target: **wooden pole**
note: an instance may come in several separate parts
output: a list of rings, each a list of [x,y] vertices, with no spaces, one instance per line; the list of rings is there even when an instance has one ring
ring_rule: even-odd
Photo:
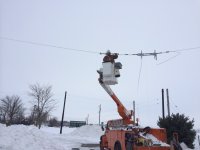
[[[65,91],[64,101],[63,110],[62,117],[60,130],[60,134],[62,134],[63,121],[64,117],[65,105],[66,99],[67,91]]]
[[[135,111],[136,113],[135,108],[135,101],[133,101],[133,121],[135,124]]]
[[[101,103],[99,106],[99,125],[101,125],[100,116],[101,118]]]
[[[169,96],[169,92],[167,88],[166,90],[167,100],[167,105],[168,115],[170,118],[170,109]]]
[[[162,112],[163,120],[165,118],[165,114],[164,103],[164,89],[162,89]]]

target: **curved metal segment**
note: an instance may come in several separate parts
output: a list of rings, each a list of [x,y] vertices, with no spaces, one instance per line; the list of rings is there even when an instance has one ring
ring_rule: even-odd
[[[132,112],[127,110],[115,94],[110,87],[111,86],[104,84],[106,83],[100,82],[99,82],[100,84],[104,89],[110,96],[115,102],[117,105],[118,112],[120,116],[121,116],[124,121],[122,121],[126,124],[130,124],[132,121],[131,122]]]

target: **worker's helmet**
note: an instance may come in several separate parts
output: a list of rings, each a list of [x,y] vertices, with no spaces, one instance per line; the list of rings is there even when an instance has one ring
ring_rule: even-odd
[[[107,50],[106,55],[111,55],[111,54],[110,50]]]

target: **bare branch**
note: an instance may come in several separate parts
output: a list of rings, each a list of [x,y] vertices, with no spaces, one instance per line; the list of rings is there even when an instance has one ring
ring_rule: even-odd
[[[4,98],[0,100],[1,111],[4,116],[5,122],[9,125],[16,121],[16,118],[23,117],[24,110],[22,102],[19,96],[14,95],[12,96],[7,96]]]
[[[28,93],[31,98],[32,96],[33,101],[33,105],[37,107],[38,108],[34,110],[36,115],[35,122],[36,120],[36,125],[39,125],[39,129],[40,127],[42,122],[44,122],[46,117],[48,116],[55,106],[55,99],[51,98],[53,97],[52,88],[53,87],[48,85],[44,86],[41,86],[41,85],[37,83],[29,86],[30,90],[30,92]]]

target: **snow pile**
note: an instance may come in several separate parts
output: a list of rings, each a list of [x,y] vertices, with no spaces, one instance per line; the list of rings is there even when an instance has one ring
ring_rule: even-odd
[[[49,133],[56,134],[60,133],[60,127],[48,127],[44,126],[40,129],[43,131]],[[62,134],[68,134],[77,129],[75,128],[63,127],[62,130]]]
[[[101,127],[97,125],[91,125],[83,126],[79,128],[70,128],[64,127],[63,130],[63,134],[59,134],[60,129],[59,128],[49,127],[42,127],[40,130],[34,126],[14,125],[8,127],[4,126],[6,125],[0,124],[0,150],[55,150],[70,150],[73,148],[80,148],[80,150],[83,150],[88,148],[83,148],[82,149],[81,144],[95,143],[99,143],[100,137],[105,132],[101,131]],[[152,135],[148,133],[145,137],[150,139],[152,140],[154,144],[161,144],[161,146],[170,146],[160,141]],[[199,147],[197,139],[196,140],[195,147],[196,150],[200,150]],[[186,147],[188,146],[181,144],[184,150],[190,150],[190,149]],[[95,150],[99,150],[99,148],[95,148]]]
[[[143,136],[142,134],[140,135],[148,139],[152,140],[152,143],[155,144],[159,144],[161,146],[168,146],[166,147],[171,146],[159,140],[154,136],[151,134],[146,134],[146,136]]]
[[[79,128],[78,128],[69,134],[70,135],[75,138],[78,139],[79,139],[79,140],[82,144],[83,142],[88,143],[94,144],[95,143],[99,143],[100,139],[100,136],[104,134],[104,132],[102,131],[100,126],[96,125],[86,125],[84,126],[83,126]],[[85,139],[84,141],[82,140]]]
[[[193,150],[189,148],[188,148],[186,144],[183,142],[181,143],[180,144],[181,148],[184,150]]]
[[[71,150],[71,148],[78,145],[79,144],[78,142],[74,142],[69,138],[62,135],[55,135],[44,132],[33,126],[14,125],[12,126],[7,127],[3,125],[0,125],[0,149],[3,150],[25,150],[23,149],[30,150],[64,150],[68,149]]]
[[[101,127],[97,126],[81,127],[77,129],[71,128],[63,128],[63,133],[65,134],[60,135],[59,132],[59,128],[45,127],[40,130],[34,126],[14,125],[7,127],[4,125],[0,124],[0,150],[25,150],[23,149],[30,150],[70,150],[73,148],[80,148],[82,143],[99,143],[99,139],[100,135],[99,128]],[[84,136],[88,138],[83,138]],[[58,131],[57,133],[55,132]]]
[[[72,132],[70,134],[74,136],[87,137],[91,137],[96,138],[97,136],[99,137],[103,134],[105,133],[102,131],[100,126],[96,125],[84,125],[86,126],[81,126],[83,127],[78,128]]]

